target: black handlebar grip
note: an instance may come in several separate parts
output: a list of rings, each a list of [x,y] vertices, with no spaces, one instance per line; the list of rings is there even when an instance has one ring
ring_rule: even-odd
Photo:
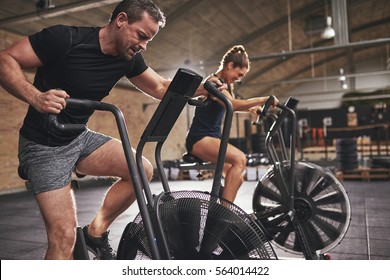
[[[51,114],[49,114],[48,118],[49,128],[60,132],[81,132],[85,130],[86,128],[86,126],[82,124],[63,124],[59,123],[57,119],[57,115]]]
[[[208,105],[209,103],[210,105],[211,99],[209,98],[207,98],[203,100],[195,99],[192,98],[188,100],[188,104],[193,106],[200,107],[204,107]]]
[[[59,132],[81,132],[85,130],[86,129],[86,125],[82,124],[63,124],[59,123],[57,119],[57,115],[51,114],[49,114],[48,119],[49,129],[55,130]],[[91,100],[75,99],[69,98],[71,99],[66,99],[66,106],[72,108],[82,108],[87,109],[94,110],[99,107],[101,103],[100,102]]]
[[[101,104],[101,102],[92,100],[80,99],[68,98],[70,99],[66,99],[66,106],[70,108],[82,108],[86,109],[93,110],[100,108]]]
[[[274,104],[274,99],[276,98],[272,95],[271,95],[266,102],[262,110],[260,115],[263,117],[265,117],[266,114],[270,106]]]

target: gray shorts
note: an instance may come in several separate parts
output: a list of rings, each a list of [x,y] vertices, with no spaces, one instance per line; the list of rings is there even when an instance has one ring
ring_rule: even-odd
[[[76,138],[69,144],[64,146],[52,147],[41,145],[27,139],[20,135],[19,138],[19,151],[18,149],[19,164],[31,185],[33,192],[35,195],[40,193],[62,188],[69,184],[71,176],[77,162],[85,158],[94,151],[112,138],[108,136],[87,129]]]

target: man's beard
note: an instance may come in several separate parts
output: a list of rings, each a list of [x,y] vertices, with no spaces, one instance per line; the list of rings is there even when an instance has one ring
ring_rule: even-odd
[[[127,51],[121,52],[120,56],[124,59],[126,60],[130,60],[134,58],[133,57],[140,51],[134,49],[131,44],[131,46],[127,49],[125,50]],[[128,50],[131,50],[132,52],[132,54],[130,54]]]

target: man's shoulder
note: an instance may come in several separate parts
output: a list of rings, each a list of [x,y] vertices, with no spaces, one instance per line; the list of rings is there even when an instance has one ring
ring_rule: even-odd
[[[64,25],[53,25],[45,28],[41,31],[29,36],[30,42],[35,52],[44,64],[54,63],[62,60],[73,47],[82,44],[98,45],[98,36],[99,28],[95,27],[83,27]]]
[[[77,26],[71,25],[55,24],[57,25],[52,25],[48,27],[47,27],[43,29],[56,30],[71,30],[75,31],[92,30],[99,28],[100,27],[84,26]]]
[[[82,37],[89,34],[98,32],[101,29],[98,27],[91,27],[81,26],[63,25],[59,24],[57,25],[53,25],[45,28],[40,32],[47,32],[54,35],[58,36],[62,36],[66,35],[71,34],[72,37],[76,36],[77,37]]]
[[[72,45],[77,45],[81,43],[84,44],[97,44],[99,40],[99,35],[98,35],[100,28],[98,27],[71,26],[67,26],[65,27],[69,29],[71,35],[72,41]]]

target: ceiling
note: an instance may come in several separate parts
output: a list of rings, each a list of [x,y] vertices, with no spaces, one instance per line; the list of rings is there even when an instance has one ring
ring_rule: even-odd
[[[247,97],[266,95],[273,93],[281,97],[293,89],[316,80],[326,81],[337,80],[342,67],[351,85],[348,90],[354,90],[354,78],[358,76],[371,75],[378,73],[390,73],[390,1],[384,0],[224,0],[155,0],[167,16],[167,24],[148,46],[148,50],[144,55],[148,64],[160,74],[166,77],[172,76],[178,67],[190,68],[205,76],[215,71],[224,52],[233,45],[243,43],[251,59],[251,70],[237,89],[240,96]],[[0,29],[21,35],[27,35],[38,31],[47,26],[57,24],[102,26],[106,24],[114,7],[119,1],[115,0],[97,1],[57,0],[48,1],[55,7],[37,12],[36,6],[37,0],[1,0],[0,5]],[[325,17],[327,15],[332,16],[336,37],[332,39],[322,39],[315,27],[307,28],[308,19],[317,16]],[[358,65],[368,61],[373,62],[372,72],[365,71],[360,72]],[[318,89],[317,93],[327,91],[323,89]]]

